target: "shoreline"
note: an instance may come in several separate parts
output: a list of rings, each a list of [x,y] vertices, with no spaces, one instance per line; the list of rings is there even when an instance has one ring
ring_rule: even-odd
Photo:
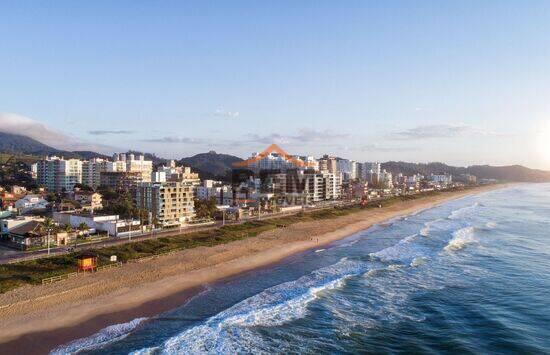
[[[205,284],[221,282],[247,272],[269,267],[293,255],[323,246],[352,235],[387,220],[429,209],[448,201],[493,190],[505,188],[511,185],[491,185],[461,191],[447,192],[436,195],[398,203],[381,209],[369,209],[332,219],[313,222],[299,222],[284,229],[268,231],[254,237],[212,247],[198,247],[143,263],[127,264],[118,269],[44,286],[26,286],[0,295],[0,352],[45,353],[59,345],[93,334],[109,325],[127,322],[140,317],[151,317],[178,307],[202,290]]]

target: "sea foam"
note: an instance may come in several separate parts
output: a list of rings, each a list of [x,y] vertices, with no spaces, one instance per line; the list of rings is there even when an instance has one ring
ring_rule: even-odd
[[[112,325],[103,329],[97,333],[89,337],[78,339],[71,342],[65,345],[63,345],[51,351],[50,354],[54,355],[71,354],[83,351],[88,351],[100,348],[108,344],[122,339],[127,336],[148,318],[138,318],[126,323]]]
[[[303,317],[307,314],[308,304],[318,298],[322,292],[342,287],[349,276],[360,274],[366,270],[368,264],[343,258],[335,264],[315,271],[294,281],[287,282],[267,289],[256,295],[242,301],[210,318],[201,324],[188,329],[166,341],[162,346],[160,351],[167,354],[178,353],[216,353],[257,352],[263,348],[260,338],[252,334],[251,327],[269,327],[278,326]]]
[[[476,242],[474,236],[475,228],[471,226],[462,228],[454,232],[452,238],[444,248],[445,251],[450,252],[457,251],[464,248],[467,245]]]

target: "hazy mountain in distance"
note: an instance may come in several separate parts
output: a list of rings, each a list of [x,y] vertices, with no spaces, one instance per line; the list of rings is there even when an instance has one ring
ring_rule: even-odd
[[[95,157],[108,158],[105,155],[90,151],[66,151],[57,149],[42,143],[32,138],[22,135],[0,132],[0,153],[6,153],[16,155],[31,155],[39,157],[50,155],[62,156],[66,158],[74,158],[89,159]]]
[[[539,170],[527,168],[519,165],[502,166],[477,165],[466,167],[458,167],[450,166],[446,164],[438,162],[428,163],[414,163],[390,161],[382,164],[382,168],[395,174],[400,173],[404,175],[422,174],[426,176],[432,174],[448,173],[457,176],[463,174],[470,174],[474,175],[480,179],[494,179],[518,182],[550,182],[550,171]]]
[[[466,167],[456,167],[441,163],[414,163],[390,161],[382,164],[382,168],[396,174],[410,175],[418,173],[425,175],[441,173],[449,173],[456,176],[467,173],[472,174],[480,178],[494,179],[521,182],[550,182],[550,171],[537,170],[518,165],[502,166],[477,165]],[[16,155],[31,155],[38,158],[47,155],[55,155],[72,158],[90,159],[94,157],[110,158],[105,155],[91,151],[65,151],[54,148],[31,138],[21,135],[0,132],[0,153],[6,153]],[[230,172],[232,168],[232,164],[244,160],[236,156],[210,151],[183,158],[177,162],[181,165],[191,167],[193,171],[198,172],[203,179],[230,179]],[[166,164],[168,160],[149,153],[144,153],[146,159],[151,160],[157,165]],[[128,151],[137,154],[138,152]]]

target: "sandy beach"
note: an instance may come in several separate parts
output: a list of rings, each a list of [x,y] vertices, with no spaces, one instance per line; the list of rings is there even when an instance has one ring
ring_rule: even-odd
[[[144,262],[128,263],[119,268],[75,278],[48,285],[22,287],[0,295],[0,353],[46,353],[56,346],[74,339],[90,335],[111,324],[126,322],[139,317],[149,317],[174,308],[182,304],[187,298],[201,290],[205,284],[211,283],[278,262],[291,255],[341,239],[386,220],[433,207],[446,201],[506,186],[498,185],[441,194],[395,204],[382,209],[370,209],[326,221],[302,222],[260,234],[259,236],[212,247],[198,247]]]

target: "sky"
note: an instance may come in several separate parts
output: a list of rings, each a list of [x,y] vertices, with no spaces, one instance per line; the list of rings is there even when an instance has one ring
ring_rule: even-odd
[[[415,162],[439,161],[456,165],[488,164],[497,165],[519,164],[550,170],[550,1],[542,1],[173,1],[133,1],[1,1],[0,6],[0,131],[25,134],[62,149],[93,149],[105,152],[136,150],[151,152],[166,158],[179,158],[211,150],[246,157],[276,142],[291,154],[314,155],[330,154],[360,161],[401,160]]]

